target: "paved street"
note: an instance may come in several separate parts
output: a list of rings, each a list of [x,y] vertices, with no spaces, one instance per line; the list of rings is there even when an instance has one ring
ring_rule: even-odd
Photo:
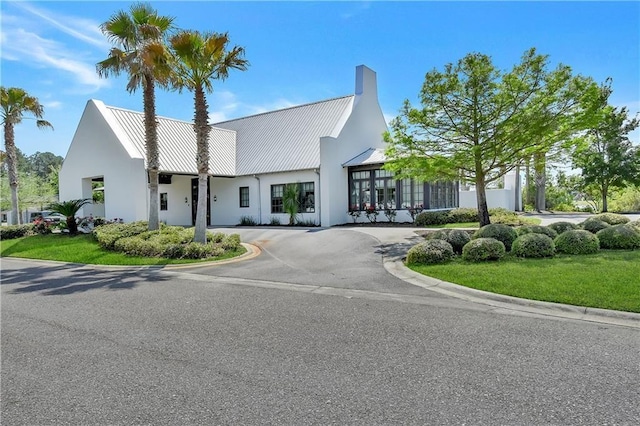
[[[343,228],[275,230],[257,228],[232,230],[260,246],[263,254],[254,259],[225,265],[169,269],[104,269],[2,258],[2,424],[10,425],[253,424],[376,424],[635,425],[640,423],[640,330],[633,328],[499,310],[436,293],[401,281],[384,270],[381,253],[395,254],[398,244],[411,245],[411,232],[375,235]]]

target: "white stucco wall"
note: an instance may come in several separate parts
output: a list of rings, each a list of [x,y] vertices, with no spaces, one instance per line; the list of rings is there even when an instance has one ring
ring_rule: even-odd
[[[314,182],[315,200],[315,213],[299,213],[298,220],[311,221],[319,225],[319,212],[318,195],[319,175],[312,170],[283,173],[262,174],[257,176],[243,176],[235,178],[211,178],[211,204],[212,226],[231,226],[239,224],[241,216],[251,216],[258,224],[269,224],[272,217],[277,217],[283,225],[288,224],[289,217],[286,213],[278,214],[271,214],[271,185],[293,183]],[[249,208],[239,208],[239,187],[249,187]]]
[[[322,204],[321,221],[323,226],[330,226],[350,222],[351,218],[348,214],[348,173],[347,168],[343,168],[342,164],[370,148],[384,148],[383,133],[388,129],[381,109],[378,102],[376,73],[363,65],[356,67],[356,97],[352,111],[339,134],[336,138],[328,137],[321,138],[320,144],[321,170],[321,196]]]
[[[60,181],[60,201],[67,201],[73,199],[90,198],[92,194],[88,178],[104,177],[105,196],[104,215],[107,219],[120,218],[127,222],[147,219],[147,178],[142,158],[127,150],[118,139],[123,137],[113,132],[117,127],[110,127],[108,113],[102,102],[92,100],[88,102],[62,166],[59,177]],[[79,216],[86,216],[93,213],[93,207],[90,203],[79,212]]]
[[[191,194],[191,182],[192,176],[172,175],[171,184],[159,184],[158,194],[167,193],[167,210],[159,210],[159,220],[169,225],[192,226],[191,205],[192,205]],[[160,197],[157,205],[160,207]]]
[[[488,208],[504,208],[510,210],[515,210],[515,190],[511,189],[486,189],[486,195]],[[477,208],[477,195],[475,190],[471,191],[461,191],[459,193],[459,207],[464,208]]]

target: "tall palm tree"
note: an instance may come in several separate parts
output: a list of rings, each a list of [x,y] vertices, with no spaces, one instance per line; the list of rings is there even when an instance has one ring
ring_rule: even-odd
[[[227,45],[229,41],[227,33],[201,33],[197,31],[181,31],[170,38],[170,44],[176,57],[174,76],[174,87],[181,91],[184,87],[194,92],[195,113],[194,118],[194,129],[196,133],[197,145],[196,161],[198,170],[198,198],[194,242],[206,243],[206,223],[207,199],[206,194],[209,169],[209,135],[211,128],[208,122],[208,107],[205,92],[209,93],[213,92],[212,80],[219,79],[223,80],[227,78],[230,69],[246,70],[249,62],[244,59],[244,48],[235,46],[227,51]]]
[[[149,4],[138,3],[131,6],[129,12],[120,10],[100,26],[101,30],[114,45],[107,58],[96,65],[99,77],[117,76],[124,72],[130,77],[126,88],[131,94],[141,86],[143,90],[145,141],[150,194],[149,213],[149,230],[159,229],[158,204],[158,187],[159,157],[155,100],[155,84],[166,85],[170,72],[168,49],[165,43],[165,38],[173,28],[173,18],[159,15]]]
[[[2,113],[2,123],[4,127],[4,132],[6,159],[9,181],[11,192],[11,203],[12,207],[11,224],[16,225],[19,223],[18,205],[18,188],[17,157],[15,142],[14,126],[22,122],[25,113],[32,115],[35,119],[38,128],[53,128],[52,124],[43,119],[44,113],[44,108],[35,97],[31,96],[24,90],[20,88],[5,88],[3,85],[0,90]]]

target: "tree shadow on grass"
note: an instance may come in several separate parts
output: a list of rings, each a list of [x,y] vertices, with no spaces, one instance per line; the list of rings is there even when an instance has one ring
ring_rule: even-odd
[[[1,284],[19,286],[4,294],[14,294],[39,293],[46,296],[66,295],[101,289],[114,290],[126,290],[135,288],[139,283],[167,281],[171,277],[164,277],[152,270],[123,270],[119,271],[109,270],[98,270],[83,266],[63,265],[59,266],[36,266],[25,268],[7,269],[3,268]]]

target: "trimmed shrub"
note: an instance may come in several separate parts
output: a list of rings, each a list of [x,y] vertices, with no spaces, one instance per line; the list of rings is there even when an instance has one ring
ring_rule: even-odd
[[[595,215],[593,217],[611,225],[624,224],[630,222],[629,218],[625,216],[620,214],[612,213],[606,212],[608,213],[603,213]]]
[[[591,217],[584,221],[580,224],[581,228],[590,232],[594,233],[594,234],[603,229],[610,227],[611,225],[599,219]]]
[[[596,235],[600,241],[600,247],[606,249],[616,249],[631,250],[640,249],[640,232],[636,227],[625,224],[617,224],[601,230],[596,233]]]
[[[513,243],[511,252],[518,257],[532,258],[553,257],[555,253],[555,246],[552,238],[545,234],[541,233],[535,233],[531,232],[519,236]]]
[[[518,236],[515,230],[511,227],[507,225],[501,224],[490,224],[484,226],[474,233],[473,238],[493,238],[503,243],[506,250],[510,251],[513,242]]]
[[[425,238],[430,240],[433,239],[438,239],[446,241],[451,245],[453,249],[456,254],[461,254],[464,245],[471,240],[471,238],[468,232],[464,230],[458,229],[440,229],[426,235]]]
[[[114,249],[114,243],[119,239],[140,234],[148,230],[148,223],[144,221],[139,221],[126,224],[115,223],[107,224],[94,228],[93,234],[97,240],[100,246],[106,249]]]
[[[231,251],[236,250],[240,247],[241,243],[240,236],[237,234],[231,234],[229,235],[225,235],[225,238],[220,242],[221,247],[225,250],[229,250]]]
[[[556,252],[568,254],[590,254],[598,252],[600,245],[598,237],[594,234],[586,230],[579,229],[571,230],[571,229],[562,233],[555,238],[554,241]]]
[[[457,223],[478,222],[479,218],[478,217],[478,210],[474,208],[457,208],[449,211],[448,215],[449,223]]]
[[[454,252],[450,243],[440,239],[433,239],[431,240],[427,240],[414,246],[408,251],[406,260],[407,264],[431,264],[444,263],[450,261],[454,256]]]
[[[221,232],[211,233],[213,232],[207,232],[207,240],[208,242],[219,243],[223,242],[227,237],[227,235]]]
[[[520,227],[516,229],[518,236],[520,236],[531,233],[542,234],[547,236],[552,239],[557,237],[558,233],[554,230],[549,227],[536,225],[526,225]]]
[[[448,217],[449,210],[436,210],[432,211],[424,211],[420,213],[416,216],[415,223],[416,226],[443,225],[449,222],[449,215]]]
[[[13,239],[19,238],[36,234],[37,232],[35,225],[31,224],[23,224],[25,225],[20,225],[0,226],[0,239],[4,240]]]
[[[524,225],[535,224],[535,220],[532,218],[528,218],[509,211],[503,212],[500,209],[498,212],[490,216],[492,224],[501,224],[511,226],[520,226]]]
[[[475,262],[495,260],[501,259],[506,253],[505,245],[499,240],[492,238],[478,238],[470,241],[463,247],[462,258],[467,261]]]
[[[554,230],[558,235],[563,233],[569,230],[579,229],[578,225],[573,223],[564,221],[563,221],[552,223],[546,227]]]
[[[239,226],[256,226],[259,224],[258,223],[253,216],[241,216],[239,224]]]

